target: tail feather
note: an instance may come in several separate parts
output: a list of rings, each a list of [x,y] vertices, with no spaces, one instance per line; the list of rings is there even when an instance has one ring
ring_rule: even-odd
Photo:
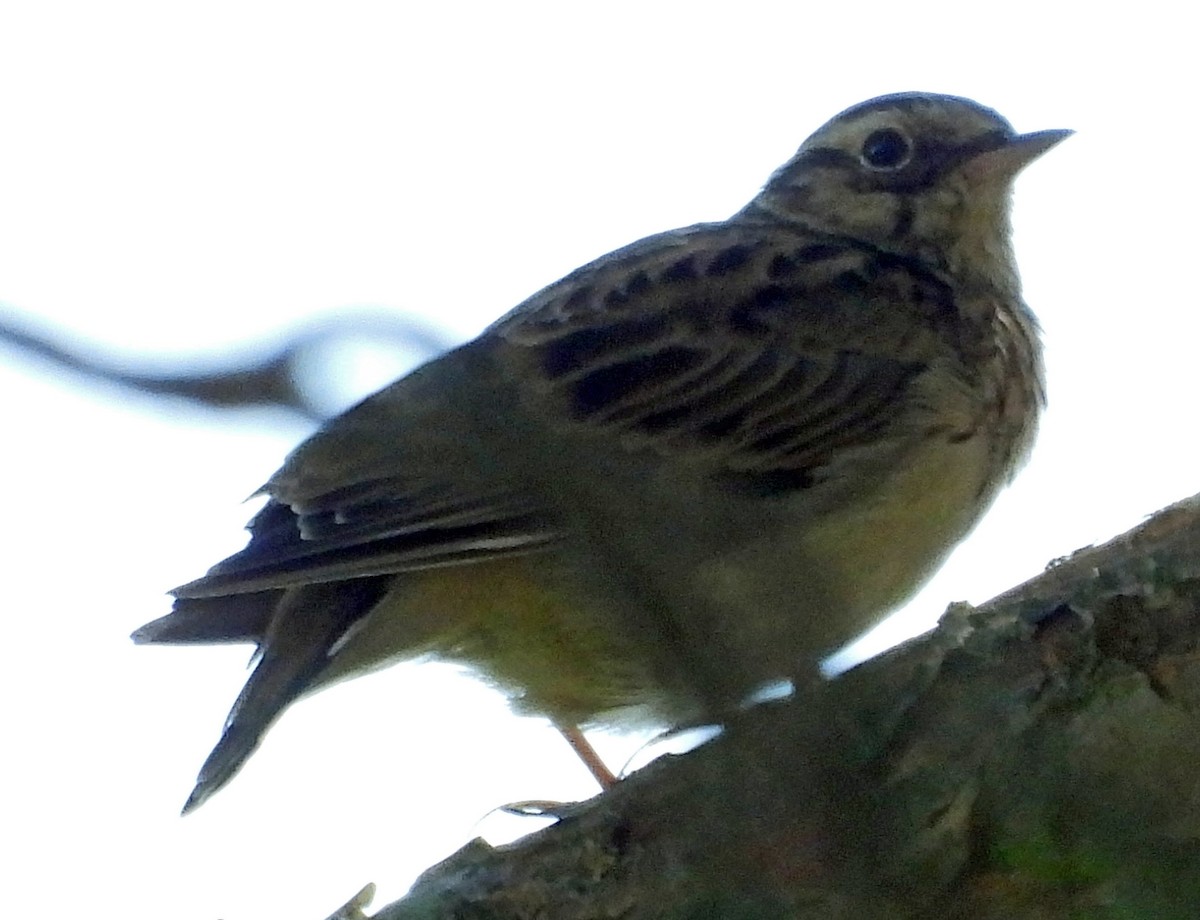
[[[353,624],[367,614],[387,589],[389,578],[364,578],[247,595],[177,601],[175,612],[138,630],[133,637],[140,642],[222,642],[246,639],[259,643],[257,665],[228,715],[221,738],[201,768],[195,786],[184,807],[184,815],[196,808],[233,778],[260,743],[270,726],[293,701],[305,693],[328,663],[330,651]]]
[[[130,636],[137,644],[206,644],[248,642],[261,644],[265,639],[275,611],[283,595],[279,589],[252,593],[195,599],[177,599],[171,613],[144,625]]]

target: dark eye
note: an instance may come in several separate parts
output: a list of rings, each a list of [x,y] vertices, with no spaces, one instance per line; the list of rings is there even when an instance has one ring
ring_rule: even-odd
[[[893,128],[883,128],[872,132],[863,143],[860,156],[861,161],[870,168],[883,170],[896,169],[907,163],[911,156],[912,150],[909,140],[900,132]]]

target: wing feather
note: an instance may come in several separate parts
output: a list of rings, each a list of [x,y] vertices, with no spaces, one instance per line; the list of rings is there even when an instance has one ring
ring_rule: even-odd
[[[929,341],[915,342],[911,330],[927,329],[929,340],[954,341],[955,310],[946,285],[927,270],[852,241],[821,237],[800,229],[737,220],[662,234],[605,257],[539,293],[490,329],[472,352],[494,362],[498,376],[568,431],[573,425],[611,434],[612,450],[649,450],[660,456],[692,458],[716,478],[735,476],[769,488],[802,488],[820,477],[838,455],[889,436],[898,423],[893,407],[928,367]],[[419,372],[367,401],[300,449],[265,490],[272,498],[251,523],[249,546],[175,593],[182,598],[269,590],[314,582],[382,575],[543,550],[560,536],[535,496],[507,481],[484,482],[456,468],[481,469],[455,460],[474,431],[446,424],[458,404],[488,402],[481,389],[455,399],[436,392],[453,384],[456,369],[443,367],[441,376]],[[880,334],[887,325],[903,326],[907,338]]]
[[[955,341],[960,321],[949,286],[926,268],[853,241],[819,237],[800,228],[732,223],[697,226],[646,240],[585,267],[537,296],[493,327],[506,344],[511,371],[531,382],[570,423],[612,432],[612,443],[652,450],[660,455],[706,457],[716,477],[733,472],[808,484],[840,452],[888,436],[901,423],[893,409],[939,354],[937,342]],[[883,334],[888,326],[904,330],[903,336]]]

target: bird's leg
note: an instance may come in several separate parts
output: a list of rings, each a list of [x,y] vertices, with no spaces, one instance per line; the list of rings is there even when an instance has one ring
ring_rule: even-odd
[[[605,791],[615,786],[619,779],[604,763],[592,745],[587,740],[582,731],[575,725],[570,725],[554,722],[555,726],[583,763],[601,787]]]

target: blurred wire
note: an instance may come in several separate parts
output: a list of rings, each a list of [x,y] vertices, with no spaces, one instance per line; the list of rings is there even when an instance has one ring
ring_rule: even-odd
[[[105,355],[102,349],[90,344],[67,343],[71,335],[7,313],[0,313],[0,344],[37,358],[91,383],[114,384],[143,394],[185,400],[206,407],[222,409],[254,408],[282,408],[316,421],[329,415],[328,404],[312,385],[313,368],[323,356],[335,354],[347,341],[368,339],[374,344],[423,360],[445,350],[451,344],[443,335],[412,317],[380,311],[357,311],[328,315],[293,327],[268,341],[246,351],[250,358],[240,366],[192,372],[154,373],[129,369],[138,363],[136,356]],[[180,359],[179,365],[201,363],[196,358]]]

